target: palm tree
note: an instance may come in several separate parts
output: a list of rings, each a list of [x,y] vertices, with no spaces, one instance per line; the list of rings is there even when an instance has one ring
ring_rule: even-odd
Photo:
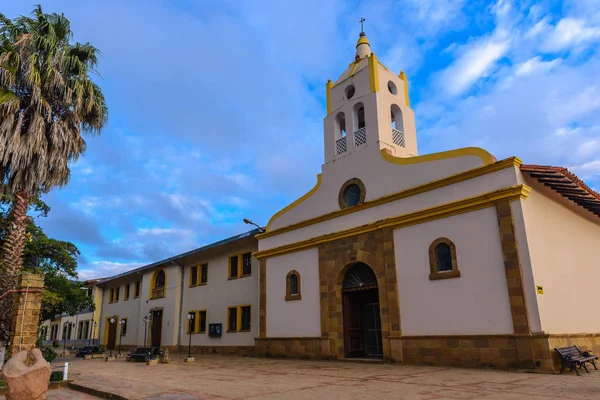
[[[3,275],[16,275],[22,268],[22,255],[25,242],[26,215],[30,197],[36,193],[49,191],[53,187],[66,185],[70,176],[69,164],[85,152],[86,144],[81,133],[99,134],[107,122],[108,112],[104,97],[100,89],[90,78],[90,74],[95,73],[99,51],[90,44],[69,43],[72,36],[69,20],[62,15],[44,13],[39,5],[34,8],[31,17],[20,16],[12,20],[0,13],[0,174],[3,191],[13,199],[5,241],[2,251],[0,271]],[[0,342],[6,327],[6,320],[0,316]],[[0,289],[7,288],[0,278]]]

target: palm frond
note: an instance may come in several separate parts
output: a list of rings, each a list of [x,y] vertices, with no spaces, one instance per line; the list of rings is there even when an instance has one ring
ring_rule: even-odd
[[[73,35],[69,20],[62,14],[45,14],[39,4],[29,16],[20,16],[11,21],[0,13],[0,167],[2,171],[3,189],[9,193],[22,190],[35,191],[38,187],[49,191],[52,187],[66,185],[70,176],[69,165],[85,152],[86,144],[81,134],[99,134],[108,122],[108,110],[102,90],[90,79],[89,73],[97,73],[99,50],[89,43],[69,43]]]

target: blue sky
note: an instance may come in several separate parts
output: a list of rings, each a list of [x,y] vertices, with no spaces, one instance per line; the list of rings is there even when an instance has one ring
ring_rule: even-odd
[[[380,61],[395,72],[404,69],[409,75],[411,102],[416,114],[420,155],[465,146],[482,146],[499,159],[515,155],[526,163],[566,166],[596,189],[600,187],[600,3],[596,0],[498,2],[447,0],[353,1],[305,0],[301,2],[224,0],[211,2],[187,0],[103,1],[60,0],[40,2],[46,12],[62,12],[70,19],[77,42],[90,42],[102,51],[97,80],[104,92],[110,109],[110,123],[100,137],[89,137],[87,154],[74,165],[70,185],[44,197],[52,209],[49,217],[38,221],[50,236],[74,242],[81,249],[80,278],[110,276],[250,229],[241,220],[246,217],[265,225],[271,215],[310,189],[323,161],[324,86],[328,78],[335,80],[353,59],[360,17],[366,17],[365,31]],[[31,11],[35,2],[0,0],[0,11],[11,18]]]

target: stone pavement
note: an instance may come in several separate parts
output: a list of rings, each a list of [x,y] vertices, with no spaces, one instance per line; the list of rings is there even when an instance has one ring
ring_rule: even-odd
[[[359,363],[261,359],[226,356],[197,356],[195,364],[185,364],[182,357],[175,355],[172,363],[147,366],[143,363],[129,363],[121,359],[108,363],[101,359],[89,360],[70,360],[70,376],[77,384],[120,395],[128,399],[163,400],[268,399],[312,400],[327,399],[421,399],[425,400],[444,399],[600,399],[600,369],[578,378],[573,372],[562,375],[539,374],[490,370],[406,366],[389,364],[363,364]]]
[[[47,400],[98,400],[98,398],[85,394],[71,390],[67,389],[58,389],[56,390],[49,390],[47,393]],[[5,400],[5,395],[0,395],[0,400]]]

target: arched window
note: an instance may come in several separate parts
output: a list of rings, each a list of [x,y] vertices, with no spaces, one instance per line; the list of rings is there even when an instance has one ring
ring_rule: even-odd
[[[361,129],[365,127],[365,118],[364,107],[363,103],[359,102],[360,103],[355,104],[353,108],[355,130],[357,130]]]
[[[345,276],[344,280],[342,284],[342,289],[346,290],[359,289],[365,289],[374,288],[378,286],[377,278],[373,270],[366,264],[361,262],[357,262],[348,269]]]
[[[299,300],[302,298],[301,293],[301,282],[300,275],[297,271],[293,270],[287,274],[286,281],[286,296],[285,301],[295,300]]]
[[[165,290],[167,278],[166,272],[164,268],[162,268],[155,271],[151,279],[150,284],[150,298],[160,298],[166,296]]]
[[[391,107],[391,116],[392,136],[394,144],[400,146],[405,147],[404,132],[403,119],[402,112],[399,106],[394,103]]]
[[[346,126],[345,115],[342,111],[336,115],[335,122],[335,150],[337,155],[347,152],[348,147],[346,133]]]
[[[290,294],[293,295],[298,295],[299,293],[298,279],[298,275],[294,274],[290,276]]]
[[[165,286],[165,274],[164,270],[160,270],[157,274],[155,280],[155,288],[160,288]]]
[[[458,268],[456,252],[456,247],[450,239],[446,238],[438,238],[429,246],[430,270],[430,280],[460,277],[460,272]]]
[[[339,112],[341,113],[338,113],[335,119],[336,124],[336,132],[335,130],[336,135],[335,140],[339,139],[346,136],[346,126],[345,115],[343,112]]]

